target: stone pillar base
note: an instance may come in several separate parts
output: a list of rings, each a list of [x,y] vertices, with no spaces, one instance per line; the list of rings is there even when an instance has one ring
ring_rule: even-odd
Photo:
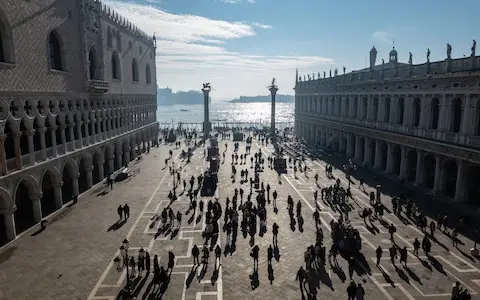
[[[203,122],[203,132],[205,133],[209,133],[211,130],[212,129],[211,122]]]

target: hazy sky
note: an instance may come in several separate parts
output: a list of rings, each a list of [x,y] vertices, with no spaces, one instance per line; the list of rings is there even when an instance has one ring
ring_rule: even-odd
[[[354,0],[183,0],[108,0],[107,4],[146,32],[157,36],[157,81],[159,88],[168,86],[174,90],[200,90],[202,82],[210,82],[214,90],[211,95],[214,100],[232,99],[241,95],[254,95],[269,94],[266,88],[274,76],[282,94],[293,94],[296,67],[302,75],[345,68],[349,71],[365,67],[370,48],[375,45],[378,51],[377,64],[383,58],[388,62],[388,54],[394,43],[401,61],[407,62],[409,52],[413,53],[413,64],[425,62],[427,47],[431,50],[431,61],[444,59],[446,55],[446,42],[450,43],[453,49],[452,54],[454,58],[469,55],[472,41],[480,32],[480,0],[404,0],[400,1]]]

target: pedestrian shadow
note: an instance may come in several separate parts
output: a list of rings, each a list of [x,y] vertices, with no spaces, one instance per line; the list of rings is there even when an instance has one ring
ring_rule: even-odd
[[[274,271],[273,267],[271,263],[269,263],[268,266],[268,278],[271,284],[272,285],[275,278],[274,275]]]
[[[428,256],[428,259],[434,268],[441,273],[446,276],[447,275],[444,269],[442,264],[434,257],[432,256]]]
[[[320,282],[321,282],[328,287],[333,291],[335,291],[332,281],[330,277],[326,271],[325,266],[323,263],[315,270],[312,275],[313,278],[317,284],[318,287]]]
[[[382,266],[378,265],[377,264],[378,269],[382,272],[383,278],[384,276],[385,281],[393,287],[396,287],[395,284],[391,278],[384,270]]]
[[[249,277],[251,281],[251,286],[252,290],[254,290],[259,287],[260,284],[258,275],[258,271],[256,270],[253,271],[253,272]]]
[[[409,278],[405,273],[404,271],[400,269],[395,265],[394,266],[396,271],[399,277],[407,283],[410,284],[410,282]]]
[[[192,282],[195,277],[196,272],[198,268],[198,265],[194,265],[191,270],[187,278],[185,284],[187,290],[190,286]]]
[[[30,235],[31,236],[33,237],[38,235],[44,231],[45,231],[46,227],[42,227],[40,228]]]
[[[218,279],[219,274],[219,270],[220,266],[217,268],[215,268],[212,274],[211,279],[211,285],[214,286]]]
[[[107,232],[114,231],[115,231],[121,228],[127,221],[127,219],[123,219],[125,220],[119,220],[117,221],[113,224],[107,229]]]
[[[343,284],[346,280],[346,275],[342,268],[340,266],[336,265],[335,265],[333,266],[332,267],[332,272],[335,273],[342,282]]]
[[[415,281],[419,283],[420,285],[424,285],[423,284],[420,279],[416,274],[416,273],[411,270],[408,266],[404,266],[404,268],[407,272],[410,277],[411,278]]]

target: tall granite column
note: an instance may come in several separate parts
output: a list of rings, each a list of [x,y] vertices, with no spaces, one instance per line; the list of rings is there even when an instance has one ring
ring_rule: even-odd
[[[209,94],[211,90],[210,86],[208,84],[204,84],[204,88],[203,86],[202,91],[204,94],[204,116],[203,129],[204,137],[208,137],[209,133],[211,130],[211,123],[209,119]]]
[[[270,126],[271,136],[273,138],[275,138],[276,134],[275,113],[275,100],[276,92],[278,91],[278,87],[275,84],[274,79],[272,83],[272,84],[269,88],[269,90],[271,94],[271,122]]]

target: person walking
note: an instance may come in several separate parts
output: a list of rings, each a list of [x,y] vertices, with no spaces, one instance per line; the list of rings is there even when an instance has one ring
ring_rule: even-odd
[[[145,266],[147,274],[150,273],[151,265],[151,260],[150,255],[148,251],[146,251],[145,254]]]
[[[378,246],[376,250],[376,264],[377,266],[380,265],[381,257],[382,257],[383,249],[382,250],[381,246]]]
[[[222,251],[220,246],[217,244],[215,248],[215,271],[217,268],[217,260],[218,262],[218,268],[220,268],[221,264],[221,255]]]
[[[128,205],[129,204],[125,204],[123,207],[123,211],[124,213],[125,219],[128,219],[130,215],[130,209]]]
[[[194,245],[191,251],[191,252],[193,259],[193,264],[196,265],[200,265],[199,260],[199,256],[200,252],[198,246],[196,245]]]
[[[117,207],[117,212],[119,216],[119,220],[122,221],[123,217],[123,209],[122,205],[119,205],[118,209]]]

